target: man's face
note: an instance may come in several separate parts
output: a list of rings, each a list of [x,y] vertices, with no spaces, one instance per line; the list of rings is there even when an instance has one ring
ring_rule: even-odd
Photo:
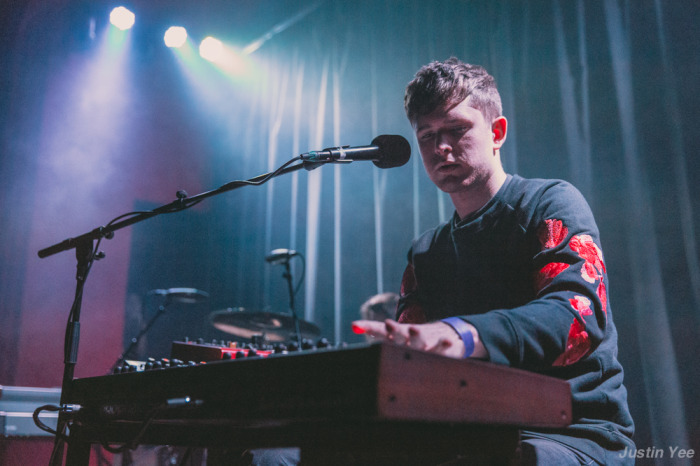
[[[417,117],[414,125],[424,165],[428,176],[438,188],[448,193],[464,192],[481,188],[500,167],[500,158],[495,152],[502,142],[494,132],[491,122],[486,121],[480,110],[468,105],[468,98],[458,104],[439,107],[430,114]]]

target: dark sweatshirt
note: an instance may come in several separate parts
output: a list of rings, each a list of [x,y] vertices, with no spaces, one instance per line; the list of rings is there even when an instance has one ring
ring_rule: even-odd
[[[624,464],[621,454],[625,448],[635,450],[631,438],[635,428],[628,408],[622,367],[617,359],[617,336],[608,299],[608,280],[597,227],[591,211],[583,196],[570,184],[557,180],[526,179],[510,174],[497,194],[482,208],[462,220],[455,214],[452,220],[426,232],[413,242],[408,259],[397,316],[400,322],[430,322],[456,315],[475,326],[487,350],[489,361],[567,380],[571,386],[573,398],[573,424],[566,429],[531,432],[523,431],[523,438],[545,436],[585,452],[603,464]]]

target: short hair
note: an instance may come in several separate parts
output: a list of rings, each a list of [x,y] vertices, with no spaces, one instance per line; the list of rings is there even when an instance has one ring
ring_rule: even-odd
[[[495,80],[483,67],[462,62],[454,56],[443,62],[435,61],[422,67],[416,74],[413,80],[407,85],[404,100],[405,111],[410,122],[414,124],[417,117],[429,114],[440,106],[457,104],[468,98],[468,104],[479,110],[487,121],[491,122],[502,114],[502,104]]]

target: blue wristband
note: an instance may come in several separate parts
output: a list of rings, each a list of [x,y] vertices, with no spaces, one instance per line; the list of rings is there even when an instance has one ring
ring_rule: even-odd
[[[468,358],[473,354],[474,350],[474,338],[469,326],[465,321],[458,317],[451,317],[440,320],[453,328],[458,334],[464,343],[465,347],[465,351],[464,358]]]

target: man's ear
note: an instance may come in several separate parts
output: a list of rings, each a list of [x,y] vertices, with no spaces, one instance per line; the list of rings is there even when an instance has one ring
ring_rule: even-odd
[[[507,119],[503,116],[498,116],[492,123],[493,146],[494,150],[500,149],[506,139],[507,131]]]

